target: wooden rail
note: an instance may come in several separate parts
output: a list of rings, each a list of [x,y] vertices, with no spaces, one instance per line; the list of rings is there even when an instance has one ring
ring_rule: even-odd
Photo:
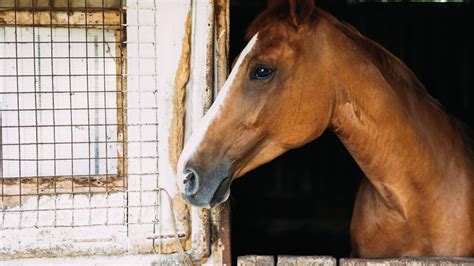
[[[474,258],[442,257],[409,257],[385,259],[355,259],[345,258],[339,259],[339,263],[335,258],[327,256],[277,256],[276,258],[273,256],[267,256],[250,255],[238,257],[237,266],[265,266],[269,265],[286,266],[334,266],[338,265],[343,266],[453,266],[457,265],[468,266],[474,266]]]

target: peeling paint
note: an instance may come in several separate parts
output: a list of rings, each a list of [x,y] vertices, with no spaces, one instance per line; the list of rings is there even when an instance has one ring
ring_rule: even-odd
[[[178,159],[184,144],[184,127],[185,105],[186,86],[190,78],[191,44],[191,11],[189,11],[185,25],[185,31],[182,43],[181,55],[175,79],[173,103],[173,115],[169,138],[169,148],[171,164],[175,173]]]
[[[223,86],[227,78],[229,70],[228,62],[229,44],[229,39],[230,21],[229,10],[230,0],[215,0],[216,10],[216,34],[217,48],[215,51],[215,64],[216,78],[215,87],[218,92]]]
[[[232,260],[231,255],[231,249],[230,226],[230,205],[228,200],[226,202],[212,209],[211,216],[211,233],[212,237],[211,241],[213,258],[216,265],[231,265]]]
[[[229,69],[228,68],[229,36],[229,22],[230,0],[214,0],[215,12],[215,29],[214,34],[215,42],[213,71],[215,72],[214,95],[222,88],[227,78]],[[215,265],[231,265],[231,245],[230,222],[230,205],[228,201],[212,209],[211,215],[212,255]]]
[[[127,97],[127,76],[117,75],[116,78],[117,90],[116,97],[117,107],[116,114],[118,127],[117,128],[117,175],[122,178],[122,185],[125,186],[128,184],[128,144],[127,140],[128,132],[128,127],[126,126],[128,122],[128,115],[125,108],[128,104]],[[127,69],[127,55],[126,34],[121,31],[115,31],[115,38],[116,42],[115,51],[115,55],[119,57],[116,63],[116,73],[121,73]],[[119,20],[123,20],[123,16]]]

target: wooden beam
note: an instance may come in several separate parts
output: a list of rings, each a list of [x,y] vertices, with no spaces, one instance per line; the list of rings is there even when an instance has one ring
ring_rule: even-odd
[[[56,8],[84,8],[87,6],[88,9],[95,8],[113,8],[117,9],[120,8],[122,0],[15,0],[2,0],[0,3],[0,8],[17,8],[15,9],[24,8],[49,8],[47,9]]]
[[[379,259],[355,259],[343,258],[339,260],[339,265],[344,266],[390,266],[394,265],[407,266],[430,265],[431,266],[446,266],[469,265],[474,265],[474,258],[444,257],[405,257],[403,258]]]
[[[87,11],[89,12],[75,11],[70,12],[62,11],[20,11],[4,10],[0,12],[0,26],[26,26],[69,27],[67,26],[82,28],[98,28],[117,29],[121,28],[123,16],[120,11],[112,11],[108,10],[100,11]]]

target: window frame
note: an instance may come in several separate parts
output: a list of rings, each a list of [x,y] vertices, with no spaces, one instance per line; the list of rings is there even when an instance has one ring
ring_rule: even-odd
[[[22,197],[63,193],[72,194],[123,191],[127,190],[127,153],[128,145],[127,141],[126,88],[126,64],[127,50],[125,40],[125,8],[115,8],[88,8],[84,8],[54,8],[21,7],[13,8],[0,8],[0,27],[43,27],[66,28],[75,28],[113,30],[115,35],[116,79],[116,120],[117,134],[116,138],[117,152],[116,156],[117,164],[117,174],[90,175],[45,176],[9,178],[3,178],[3,150],[1,126],[2,115],[0,110],[0,181],[1,186],[0,197],[18,197],[13,202],[18,203]],[[93,159],[91,155],[89,160]]]

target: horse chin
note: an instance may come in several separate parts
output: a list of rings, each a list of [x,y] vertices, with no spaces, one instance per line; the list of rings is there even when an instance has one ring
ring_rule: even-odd
[[[227,200],[230,194],[230,189],[231,179],[232,178],[228,177],[224,179],[223,179],[219,185],[210,203],[210,207],[213,207]]]

